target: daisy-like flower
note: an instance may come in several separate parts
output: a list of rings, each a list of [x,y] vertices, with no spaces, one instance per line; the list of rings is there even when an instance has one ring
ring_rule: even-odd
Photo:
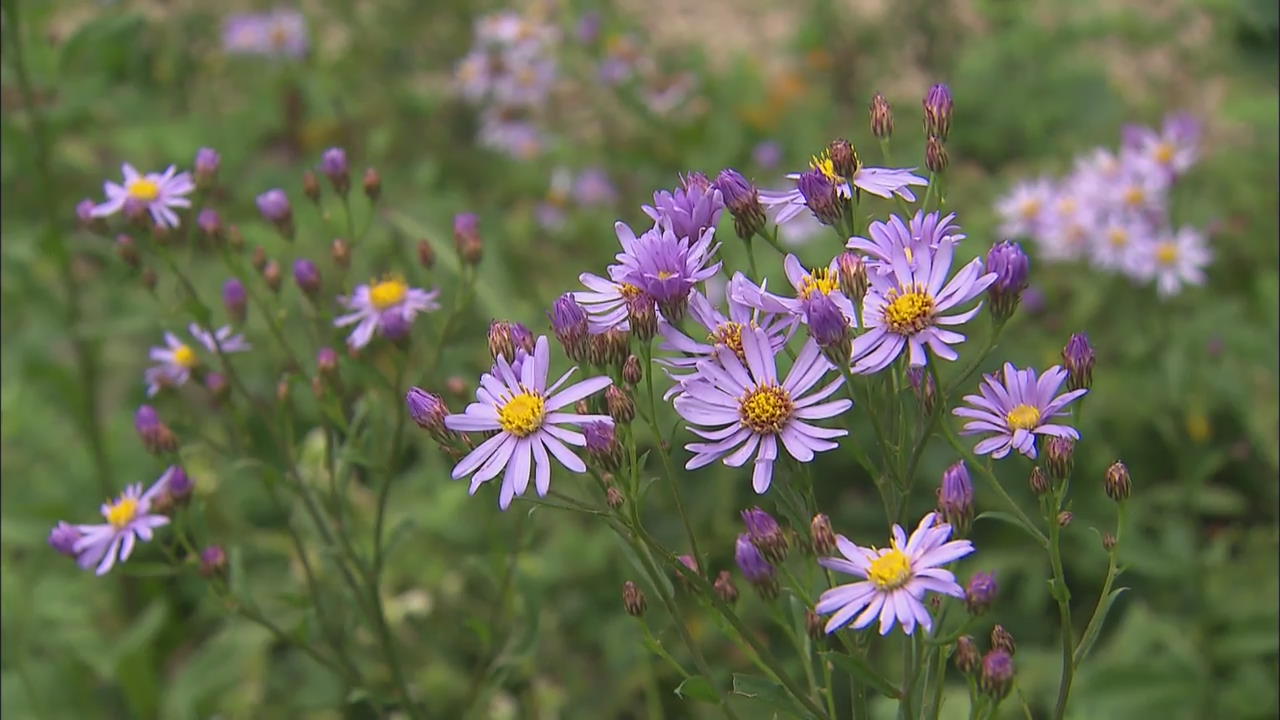
[[[1115,181],[1109,184],[1104,191],[1107,195],[1107,206],[1126,213],[1152,215],[1158,216],[1164,214],[1167,197],[1168,178],[1162,172],[1155,168],[1137,163],[1127,163]]]
[[[1113,214],[1101,223],[1092,245],[1092,261],[1101,268],[1135,274],[1135,258],[1140,249],[1152,243],[1152,232],[1149,224],[1138,218],[1128,214]]]
[[[1137,246],[1133,256],[1134,274],[1143,279],[1155,279],[1158,293],[1163,297],[1174,295],[1186,284],[1201,285],[1205,280],[1204,268],[1208,265],[1212,257],[1202,233],[1190,227],[1185,227],[1174,233],[1165,233]]]
[[[1201,132],[1201,124],[1194,116],[1187,113],[1177,113],[1166,118],[1159,133],[1148,127],[1132,126],[1125,128],[1125,149],[1144,161],[1160,169],[1170,177],[1180,175],[1196,162],[1198,157]]]
[[[963,324],[975,316],[981,307],[981,302],[970,310],[953,315],[942,314],[977,297],[998,278],[995,273],[984,273],[982,259],[975,258],[949,279],[955,243],[949,238],[940,239],[936,252],[921,248],[909,261],[904,246],[893,250],[890,273],[869,273],[870,287],[864,300],[862,316],[866,331],[853,340],[853,372],[867,374],[877,372],[887,367],[907,348],[910,367],[926,365],[926,347],[937,357],[953,361],[959,356],[949,346],[963,341],[966,336],[943,327]]]
[[[691,471],[721,458],[727,466],[740,467],[754,455],[753,488],[759,494],[767,491],[771,483],[779,442],[794,459],[809,463],[816,453],[838,447],[831,439],[846,435],[848,430],[823,428],[806,422],[833,417],[852,407],[849,399],[821,402],[837,391],[844,379],[839,378],[811,394],[805,395],[833,368],[812,340],[806,342],[781,385],[778,381],[774,350],[764,329],[753,328],[741,334],[745,363],[728,347],[717,348],[715,360],[704,360],[696,366],[699,377],[685,381],[684,392],[674,400],[679,415],[697,425],[716,427],[709,430],[691,427],[690,431],[707,441],[687,444],[686,448],[695,454],[685,465]]]
[[[360,349],[367,345],[378,331],[393,327],[400,333],[409,326],[417,313],[437,310],[440,306],[437,301],[439,290],[427,291],[411,287],[399,276],[386,276],[381,280],[359,285],[350,297],[339,297],[339,302],[352,312],[335,319],[334,325],[338,327],[357,325],[347,340],[349,347]]]
[[[189,172],[177,172],[176,166],[170,166],[162,173],[141,174],[131,165],[125,162],[122,166],[123,185],[110,181],[104,182],[104,191],[107,201],[94,207],[92,213],[93,217],[107,217],[123,210],[129,213],[136,211],[147,211],[156,225],[165,228],[176,228],[179,224],[179,218],[173,208],[187,208],[192,204],[186,196],[196,188]]]
[[[1007,362],[1003,369],[1003,382],[994,374],[985,375],[980,387],[981,395],[965,395],[964,400],[972,407],[958,407],[953,410],[954,415],[971,419],[961,430],[962,435],[994,433],[978,443],[973,452],[980,455],[989,454],[996,459],[1002,459],[1013,449],[1032,459],[1037,457],[1036,434],[1079,440],[1079,432],[1072,427],[1052,423],[1053,418],[1066,415],[1066,406],[1089,391],[1083,388],[1062,394],[1057,394],[1068,375],[1067,369],[1054,365],[1038,377],[1034,369],[1019,369]]]
[[[563,466],[576,473],[586,472],[586,465],[565,445],[585,446],[583,433],[567,429],[563,425],[581,426],[593,422],[613,423],[609,416],[577,414],[560,410],[610,386],[612,380],[605,376],[595,377],[559,389],[577,368],[572,368],[548,388],[549,342],[544,335],[537,339],[533,355],[523,358],[518,372],[501,355],[497,358],[493,370],[481,376],[475,399],[463,412],[446,416],[444,422],[447,429],[463,432],[498,431],[462,459],[453,469],[452,477],[456,479],[473,474],[469,492],[473,495],[483,483],[503,473],[498,505],[505,510],[515,496],[525,494],[532,473],[538,494],[543,497],[548,491],[552,466],[549,456],[554,456]]]
[[[838,257],[832,259],[826,267],[807,269],[794,254],[788,254],[784,260],[784,271],[795,292],[795,296],[790,298],[779,296],[745,278],[730,286],[730,293],[734,300],[749,307],[756,308],[768,313],[789,314],[799,322],[807,322],[807,308],[809,300],[818,295],[828,296],[842,312],[853,328],[857,326],[857,318],[853,304],[841,290],[839,280]]]
[[[935,250],[944,238],[955,244],[966,237],[954,223],[956,213],[950,213],[944,216],[939,212],[926,213],[919,211],[905,224],[898,215],[892,215],[887,222],[873,221],[868,228],[869,239],[857,236],[850,237],[845,247],[862,252],[868,256],[868,264],[884,273],[892,272],[892,256],[896,248],[902,248],[909,263],[915,264],[917,254],[927,254]]]
[[[908,202],[915,202],[915,196],[910,186],[927,186],[928,179],[913,174],[914,168],[901,169],[866,167],[862,165],[855,150],[852,159],[855,170],[850,177],[843,177],[836,170],[829,150],[824,150],[822,154],[812,157],[809,168],[821,171],[835,186],[839,196],[848,199],[853,197],[855,188],[883,198],[901,197]],[[776,222],[781,225],[802,212],[807,206],[798,187],[790,190],[778,191],[760,191],[760,200],[765,206],[777,209]],[[787,174],[788,179],[799,180],[802,173]]]
[[[705,228],[699,237],[677,237],[671,223],[659,224],[637,237],[626,223],[617,222],[614,229],[624,251],[615,256],[624,270],[623,279],[652,297],[662,311],[674,317],[680,317],[693,286],[717,274],[722,262],[709,263],[720,246],[713,243],[715,227]]]
[[[150,348],[150,359],[157,364],[146,370],[144,375],[148,388],[148,397],[154,396],[164,388],[182,386],[202,364],[202,359],[194,344],[185,342],[171,331],[164,334],[165,346]],[[191,336],[210,354],[244,352],[252,348],[242,335],[234,334],[231,326],[225,326],[212,333],[193,323],[187,328]]]
[[[1065,261],[1080,259],[1088,249],[1091,236],[1096,224],[1094,218],[1096,208],[1085,204],[1082,199],[1082,190],[1074,183],[1058,191],[1043,216],[1039,232],[1035,237],[1045,257],[1052,260]]]
[[[960,598],[966,595],[953,573],[941,567],[973,552],[975,547],[967,540],[949,540],[953,527],[941,521],[936,512],[926,514],[909,539],[900,525],[894,524],[889,548],[860,547],[842,535],[836,535],[836,547],[842,557],[819,558],[818,562],[825,568],[865,579],[859,582],[832,587],[821,595],[815,608],[817,613],[831,616],[825,626],[825,632],[833,633],[851,623],[853,629],[865,628],[878,618],[880,635],[887,635],[896,624],[900,624],[904,633],[911,636],[918,624],[927,634],[932,632],[933,624],[924,602],[925,593],[933,592]]]
[[[308,41],[305,17],[299,12],[286,9],[278,9],[268,13],[231,15],[225,22],[223,28],[223,47],[226,52],[238,54],[250,54],[274,56],[301,57],[307,53]]]
[[[141,483],[131,485],[113,502],[104,503],[100,509],[107,523],[74,526],[81,535],[71,547],[80,566],[86,569],[93,568],[100,577],[110,571],[117,561],[124,562],[129,558],[138,540],[148,542],[153,538],[154,530],[171,522],[167,516],[151,512],[152,503],[165,491],[171,478],[182,470],[176,466],[170,466],[149,489],[143,492]]]
[[[695,241],[701,238],[708,228],[715,228],[725,207],[721,191],[713,186],[703,173],[691,173],[681,180],[682,187],[670,191],[664,190],[655,191],[653,196],[654,204],[642,206],[642,210],[657,224],[669,227],[676,237]]]
[[[1019,183],[1012,188],[1009,193],[997,201],[996,208],[1001,218],[1000,232],[1002,236],[1008,238],[1024,236],[1030,237],[1035,236],[1040,232],[1045,212],[1053,199],[1054,189],[1051,181],[1042,178]]]
[[[703,360],[714,359],[717,349],[722,347],[731,350],[742,362],[746,360],[743,344],[743,332],[749,328],[760,328],[764,330],[773,355],[785,345],[795,327],[794,322],[787,317],[765,313],[735,300],[730,292],[728,300],[728,316],[724,315],[703,295],[695,290],[690,296],[689,308],[691,316],[708,332],[704,342],[691,338],[669,323],[664,321],[659,324],[659,331],[664,339],[659,348],[666,351],[683,353],[683,357],[663,358],[658,361],[670,368],[692,370]],[[668,371],[668,375],[678,383],[668,390],[664,400],[681,391],[681,381],[698,376],[696,373],[681,374]],[[737,272],[729,284],[733,286],[745,281],[745,276]]]
[[[578,302],[588,314],[588,325],[591,335],[599,334],[612,330],[629,330],[628,313],[628,302],[645,293],[642,289],[626,280],[628,274],[626,268],[620,265],[611,265],[608,269],[609,278],[586,272],[579,274],[579,280],[588,290],[572,292],[574,300]]]

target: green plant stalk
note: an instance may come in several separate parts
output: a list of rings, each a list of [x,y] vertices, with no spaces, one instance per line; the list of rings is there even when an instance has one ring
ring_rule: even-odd
[[[680,487],[672,467],[669,452],[664,451],[663,444],[671,444],[663,436],[657,423],[656,401],[653,387],[652,338],[640,346],[645,367],[644,376],[649,407],[649,414],[648,418],[651,429],[654,434],[665,473],[690,544],[690,549],[701,574],[705,559],[700,553],[695,534],[684,504]]]
[[[1119,567],[1117,557],[1121,534],[1125,519],[1126,504],[1122,502],[1117,505],[1117,517],[1115,537],[1116,545],[1109,552],[1108,570],[1098,600],[1082,635],[1082,639],[1096,636],[1104,619],[1102,610],[1111,593],[1113,584],[1119,573]],[[1071,660],[1077,668],[1083,660],[1082,651],[1086,649],[1081,645],[1076,647]]]
[[[1062,637],[1063,660],[1057,700],[1053,717],[1057,720],[1062,720],[1065,714],[1074,672],[1074,644],[1069,601],[1070,597],[1061,556],[1061,528],[1057,520],[1057,516],[1061,509],[1062,499],[1060,492],[1055,491],[1047,519],[1049,530],[1049,544],[1048,551],[1054,575],[1054,595],[1059,607],[1059,615]]]
[[[957,438],[949,423],[943,422],[941,425],[948,440],[953,447],[988,483],[1020,521],[1026,531],[1030,534],[1045,548],[1049,548],[1049,541],[1030,519],[1014,499],[1010,496],[990,469],[976,458],[971,451],[964,447]],[[1050,523],[1056,525],[1056,518]]]

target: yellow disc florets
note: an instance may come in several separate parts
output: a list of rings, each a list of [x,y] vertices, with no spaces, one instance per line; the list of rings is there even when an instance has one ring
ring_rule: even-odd
[[[382,281],[371,284],[369,291],[369,300],[377,310],[383,310],[397,305],[404,301],[408,292],[408,285],[403,279],[396,277],[386,277]]]
[[[117,529],[122,528],[132,521],[136,516],[138,508],[138,500],[132,497],[122,496],[119,500],[109,506],[106,515],[108,522]]]
[[[812,156],[810,162],[811,169],[815,169],[821,172],[834,183],[842,183],[846,180],[836,172],[829,150],[824,150],[822,153]]]
[[[907,292],[899,293],[895,290],[890,290],[886,295],[886,302],[883,313],[884,323],[890,331],[903,335],[915,334],[932,325],[936,308],[936,300],[921,286],[917,285],[908,287]]]
[[[1127,231],[1122,228],[1112,228],[1108,234],[1108,240],[1111,246],[1115,248],[1122,248],[1128,244],[1129,239]]]
[[[542,426],[545,415],[545,401],[542,394],[527,391],[516,395],[506,402],[498,411],[498,421],[503,430],[518,437],[525,437],[535,432]]]
[[[816,268],[811,273],[804,276],[799,293],[801,299],[808,299],[815,293],[820,293],[826,296],[840,288],[838,274],[827,268]]]
[[[1175,148],[1171,143],[1163,142],[1156,147],[1154,155],[1157,162],[1166,165],[1170,164],[1173,160],[1175,152]]]
[[[708,337],[708,341],[718,345],[722,345],[733,351],[739,359],[745,362],[745,353],[743,348],[742,335],[744,327],[741,323],[729,321],[718,326]]]
[[[185,368],[192,368],[199,364],[199,358],[193,349],[189,345],[181,344],[172,350],[173,362]]]
[[[147,202],[155,200],[159,194],[159,185],[154,181],[143,177],[130,182],[127,188],[128,193],[131,197]]]
[[[788,391],[777,385],[770,384],[759,386],[747,392],[740,400],[740,416],[742,424],[759,434],[777,434],[794,413],[794,405]]]
[[[1172,243],[1165,242],[1158,244],[1155,254],[1157,260],[1161,265],[1170,266],[1174,264],[1178,258],[1178,247]]]
[[[868,572],[868,577],[880,590],[893,590],[905,585],[912,577],[911,559],[903,552],[895,546],[888,550],[871,562]]]
[[[1007,413],[1006,419],[1011,429],[1018,430],[1031,430],[1039,425],[1041,418],[1041,413],[1038,408],[1025,404],[1020,404]]]

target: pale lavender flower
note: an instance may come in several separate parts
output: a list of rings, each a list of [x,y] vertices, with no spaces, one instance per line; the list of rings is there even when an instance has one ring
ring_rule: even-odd
[[[1036,435],[1045,435],[1079,440],[1080,432],[1069,426],[1052,423],[1053,418],[1067,415],[1066,406],[1089,391],[1083,388],[1062,394],[1057,394],[1068,377],[1068,371],[1056,365],[1038,376],[1033,369],[1019,369],[1007,362],[1003,369],[1003,381],[994,374],[985,375],[980,386],[981,395],[967,395],[963,398],[972,407],[958,407],[953,410],[954,415],[971,419],[961,431],[961,435],[995,433],[977,444],[973,451],[978,455],[991,454],[994,459],[1002,459],[1013,449],[1032,459],[1037,458]]]
[[[1173,233],[1166,232],[1137,247],[1134,252],[1132,267],[1135,275],[1143,279],[1154,279],[1160,297],[1174,296],[1184,285],[1202,285],[1205,281],[1204,269],[1212,259],[1204,234],[1194,228],[1184,227]]]
[[[122,167],[123,185],[108,181],[104,183],[105,202],[96,206],[91,213],[95,217],[107,217],[125,209],[127,204],[132,208],[148,212],[156,225],[163,228],[176,228],[179,224],[179,217],[173,208],[187,208],[192,204],[186,196],[196,188],[191,176],[188,172],[177,172],[176,166],[171,165],[162,173],[141,174],[130,164],[124,163]]]
[[[821,595],[815,609],[820,614],[832,614],[825,627],[826,633],[833,633],[850,624],[853,629],[865,628],[878,618],[880,635],[887,635],[896,624],[900,624],[904,633],[910,636],[918,626],[927,633],[932,633],[933,622],[924,602],[925,593],[933,592],[963,599],[965,593],[951,572],[941,567],[973,552],[975,547],[967,540],[949,540],[953,527],[941,522],[937,513],[927,513],[909,539],[900,525],[893,525],[890,547],[881,549],[858,546],[841,534],[836,537],[837,549],[843,557],[820,558],[818,562],[825,568],[865,579],[858,582],[833,587]]]
[[[753,489],[759,494],[769,490],[780,441],[787,453],[800,462],[810,462],[816,453],[838,447],[831,439],[846,435],[848,430],[823,428],[805,421],[835,417],[853,405],[848,399],[821,402],[840,389],[842,377],[805,396],[832,368],[814,342],[806,341],[783,383],[778,382],[774,351],[765,330],[756,327],[741,334],[745,364],[731,348],[716,348],[716,360],[705,360],[697,365],[698,378],[688,380],[674,403],[678,413],[689,422],[716,429],[688,428],[707,442],[690,443],[685,447],[695,455],[685,465],[690,471],[722,458],[727,466],[740,467],[754,456]]]
[[[852,302],[844,295],[839,284],[838,258],[834,258],[824,267],[807,270],[794,254],[788,254],[784,260],[784,271],[795,292],[795,296],[791,298],[779,296],[745,279],[730,286],[730,293],[735,301],[768,313],[790,314],[800,322],[807,322],[807,305],[810,299],[818,295],[828,296],[837,305],[853,327],[857,327],[857,316]]]
[[[335,319],[334,325],[338,327],[357,325],[347,340],[349,346],[355,349],[363,348],[371,341],[375,333],[381,330],[385,335],[389,329],[399,336],[405,331],[418,313],[437,310],[440,306],[437,301],[439,289],[428,291],[410,287],[401,277],[387,276],[381,280],[359,285],[350,297],[340,297],[339,302],[351,312]]]
[[[75,557],[74,545],[82,536],[81,531],[75,526],[60,520],[55,527],[51,529],[48,538],[49,545],[58,552],[69,557]]]
[[[1060,189],[1044,213],[1039,232],[1034,236],[1045,258],[1050,260],[1067,261],[1080,259],[1086,252],[1096,224],[1095,216],[1099,208],[1095,205],[1084,205],[1079,188],[1069,186]]]
[[[1140,277],[1137,267],[1138,255],[1142,249],[1154,242],[1153,231],[1149,223],[1140,217],[1131,214],[1113,213],[1100,222],[1096,232],[1092,238],[1091,261],[1100,268],[1118,271]]]
[[[646,205],[641,208],[655,223],[671,230],[676,238],[695,241],[701,238],[707,230],[715,228],[726,205],[718,188],[702,182],[682,182],[683,187],[671,191],[661,190],[654,192],[652,206]]]
[[[582,170],[573,182],[572,194],[576,203],[584,207],[607,205],[614,202],[617,196],[617,191],[606,170],[599,167],[593,167]]]
[[[625,270],[624,279],[642,290],[656,301],[663,312],[678,317],[694,286],[717,273],[722,263],[718,261],[709,264],[719,247],[718,243],[713,244],[715,227],[706,227],[698,236],[681,237],[676,234],[673,222],[659,223],[638,237],[625,223],[617,222],[614,227],[623,251],[615,256]]]
[[[590,273],[581,273],[578,278],[588,290],[574,292],[573,297],[588,313],[589,327],[591,334],[600,334],[614,329],[629,330],[628,311],[628,301],[644,294],[644,290],[624,279],[629,275],[626,267],[619,265],[611,265],[608,269],[609,279]]]
[[[869,273],[870,287],[863,303],[862,317],[866,331],[853,340],[853,372],[866,374],[878,372],[888,366],[906,349],[911,367],[927,364],[926,347],[938,358],[954,361],[959,355],[949,346],[963,341],[965,336],[944,327],[963,324],[975,316],[982,306],[980,302],[970,310],[951,316],[942,313],[966,303],[984,292],[998,277],[993,273],[983,273],[982,259],[976,258],[962,268],[948,281],[954,250],[953,240],[941,239],[935,252],[922,248],[914,255],[914,263],[908,261],[905,248],[895,248],[891,261],[892,273]]]
[[[290,200],[284,190],[275,187],[260,194],[256,198],[256,204],[264,219],[276,224],[287,222],[292,216]]]
[[[1011,189],[1009,193],[998,200],[996,204],[997,211],[1001,218],[1000,233],[1005,238],[1037,236],[1041,232],[1046,212],[1054,198],[1055,190],[1051,181],[1043,177],[1033,180],[1020,182]]]
[[[834,184],[840,197],[853,198],[854,187],[873,195],[889,199],[898,196],[910,203],[916,201],[910,186],[927,186],[929,180],[911,173],[915,168],[905,169],[863,167],[854,152],[857,169],[851,178],[842,177],[836,172],[828,150],[824,150],[822,154],[811,159],[810,169],[819,170]],[[782,224],[795,217],[807,207],[799,188],[789,190],[760,192],[760,200],[765,206],[777,209],[776,222]],[[788,179],[799,180],[802,173],[787,174]]]
[[[1200,121],[1190,113],[1177,113],[1167,117],[1159,133],[1150,128],[1134,126],[1125,128],[1125,150],[1147,163],[1162,170],[1171,178],[1183,173],[1193,165],[1198,158],[1202,127]]]
[[[305,16],[296,11],[282,8],[267,13],[231,15],[223,24],[223,47],[227,53],[295,57],[303,57],[309,49]]]
[[[949,240],[954,245],[966,237],[954,223],[955,212],[943,216],[938,212],[925,213],[919,210],[906,224],[898,215],[891,215],[888,221],[873,221],[868,228],[869,239],[858,236],[849,237],[846,247],[867,254],[868,265],[884,274],[892,273],[892,257],[897,249],[901,248],[909,265],[914,268],[917,260],[917,255],[928,255],[937,250],[942,239]]]
[[[588,379],[558,390],[577,368],[570,369],[548,388],[549,342],[544,335],[537,339],[533,354],[525,359],[517,373],[503,356],[498,357],[492,372],[481,376],[475,402],[469,405],[464,412],[447,416],[444,422],[449,429],[462,432],[498,432],[479,445],[453,468],[452,477],[456,479],[473,474],[469,492],[474,494],[482,484],[504,471],[499,500],[500,507],[505,510],[515,495],[523,495],[533,474],[538,495],[545,495],[549,489],[551,470],[550,454],[572,472],[586,472],[586,465],[565,444],[583,447],[586,440],[581,433],[567,429],[561,425],[581,426],[591,422],[612,422],[608,416],[578,414],[561,410],[611,385],[611,379],[604,376]]]
[[[169,517],[151,512],[151,503],[166,491],[170,480],[179,469],[171,465],[149,489],[143,492],[141,483],[131,485],[113,502],[104,503],[100,509],[107,523],[78,525],[74,528],[82,534],[72,547],[80,566],[86,569],[93,568],[100,577],[110,571],[117,561],[124,562],[129,558],[137,541],[151,541],[155,529],[169,523]]]
[[[148,397],[155,396],[163,388],[181,386],[189,380],[193,371],[201,365],[202,358],[192,344],[181,340],[173,332],[166,332],[164,336],[165,346],[151,348],[149,356],[156,364],[146,370],[144,375],[148,388]],[[211,355],[216,355],[220,349],[223,354],[249,351],[251,347],[242,335],[234,334],[231,326],[225,326],[212,333],[193,323],[187,328],[191,336]]]
[[[757,144],[753,150],[752,157],[755,164],[759,167],[766,170],[775,168],[781,162],[782,156],[782,150],[780,145],[776,141],[768,140]]]
[[[518,159],[527,160],[540,154],[544,145],[543,133],[530,121],[516,117],[505,117],[502,113],[486,112],[482,114],[479,135],[480,145],[506,153]]]

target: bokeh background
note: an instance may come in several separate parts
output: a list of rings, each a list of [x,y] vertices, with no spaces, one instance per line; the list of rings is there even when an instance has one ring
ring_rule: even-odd
[[[454,75],[478,16],[504,8],[492,2],[300,2],[311,49],[301,60],[227,54],[219,28],[229,13],[267,6],[201,2],[5,2],[2,90],[2,447],[2,714],[17,718],[355,717],[324,672],[218,606],[197,578],[173,578],[139,558],[135,569],[98,579],[48,549],[45,535],[56,520],[89,521],[106,491],[159,474],[131,428],[148,347],[175,322],[113,254],[110,240],[77,230],[73,207],[128,161],[142,167],[186,166],[201,145],[223,153],[224,214],[240,216],[247,244],[324,259],[331,237],[306,219],[289,250],[254,216],[253,196],[278,185],[302,204],[301,175],[332,144],[381,174],[384,198],[373,232],[388,262],[414,270],[415,242],[427,237],[447,258],[454,212],[477,212],[486,244],[479,288],[463,339],[446,349],[436,389],[453,375],[470,382],[489,361],[483,338],[489,319],[500,316],[546,330],[544,310],[583,270],[600,271],[615,251],[613,221],[642,222],[640,205],[684,171],[737,166],[768,187],[837,135],[872,149],[866,107],[873,93],[885,93],[898,115],[893,149],[902,165],[923,163],[919,100],[932,82],[948,82],[956,98],[947,195],[976,252],[998,239],[993,202],[1021,177],[1069,171],[1074,156],[1098,145],[1117,147],[1125,122],[1158,124],[1166,111],[1188,110],[1205,122],[1203,159],[1175,190],[1173,220],[1207,229],[1215,257],[1206,284],[1169,299],[1079,264],[1034,263],[1033,284],[1044,300],[1015,317],[996,357],[1041,367],[1054,363],[1069,333],[1088,331],[1099,356],[1085,418],[1067,566],[1081,608],[1091,605],[1106,569],[1097,534],[1114,510],[1096,486],[1109,462],[1122,457],[1135,477],[1119,602],[1075,688],[1071,718],[1268,718],[1277,713],[1278,493],[1277,344],[1280,340],[1277,208],[1277,7],[1267,0],[1138,1],[886,0],[558,3],[535,10],[561,30],[558,79],[541,125],[549,130],[524,158],[478,145],[479,113],[457,94]],[[438,717],[457,717],[478,668],[491,678],[477,718],[649,718],[711,715],[671,693],[679,679],[649,652],[637,624],[620,610],[619,586],[637,573],[606,528],[545,509],[498,512],[492,494],[470,499],[433,445],[420,436],[396,486],[391,521],[398,539],[383,591],[415,688]],[[239,466],[197,446],[187,453],[212,536],[233,549],[239,573],[286,617],[303,603],[283,524]],[[1019,688],[1038,715],[1057,686],[1056,620],[1042,561],[1007,527],[978,525],[979,568],[997,572],[1003,592],[993,616],[1018,638]],[[719,568],[730,566],[738,510],[756,501],[741,474],[714,468],[687,478],[686,496]],[[819,500],[846,535],[879,538],[884,524],[872,486],[849,457],[819,462]],[[556,173],[602,169],[616,192],[587,204],[556,190]],[[704,648],[726,671],[746,663],[694,607],[688,619]],[[682,536],[663,493],[653,493],[652,526],[672,545]],[[641,69],[618,86],[594,81],[602,63],[621,58]],[[744,612],[778,648],[763,607],[742,582]],[[928,478],[954,460],[947,447],[932,446],[921,468]],[[165,410],[185,425],[216,408],[176,402]],[[797,251],[814,261],[835,252],[826,236]],[[195,262],[197,278],[214,294],[224,276]],[[494,603],[507,572],[515,585],[509,603]],[[589,11],[600,21],[594,39],[578,35]],[[367,511],[373,493],[355,485],[351,502]],[[1010,467],[1005,480],[1023,498],[1025,479]],[[447,267],[422,280],[452,289]],[[963,712],[960,684],[943,716]],[[277,380],[265,366],[254,381],[268,389]],[[929,508],[928,487],[912,503]]]

